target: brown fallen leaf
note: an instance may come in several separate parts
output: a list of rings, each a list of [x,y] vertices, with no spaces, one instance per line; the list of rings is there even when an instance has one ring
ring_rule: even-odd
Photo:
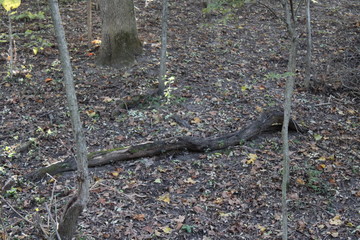
[[[197,213],[205,212],[204,211],[204,209],[197,205],[193,207],[193,210]]]
[[[144,221],[145,218],[145,214],[136,214],[131,217],[135,220],[141,221]]]
[[[181,215],[179,215],[178,218],[173,219],[174,221],[180,223],[184,222],[185,218],[185,216]]]

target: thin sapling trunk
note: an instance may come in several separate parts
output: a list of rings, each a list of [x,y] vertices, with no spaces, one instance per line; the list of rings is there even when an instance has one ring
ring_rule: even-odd
[[[49,3],[54,24],[54,27],[59,49],[63,72],[64,74],[64,81],[68,106],[70,114],[76,147],[76,160],[77,170],[78,190],[76,194],[69,202],[66,207],[61,221],[58,228],[58,233],[62,240],[70,240],[72,239],[77,227],[78,217],[86,206],[89,199],[89,182],[88,165],[86,143],[81,124],[77,99],[74,84],[73,73],[70,61],[70,58],[65,37],[65,33],[62,24],[57,0],[49,0]]]
[[[167,32],[168,12],[168,0],[163,0],[162,19],[162,25],[161,42],[160,61],[160,68],[159,79],[158,94],[160,95],[164,95],[165,84],[166,72],[166,58],[167,38]]]
[[[305,78],[304,83],[304,87],[307,89],[309,89],[310,85],[311,71],[311,67],[312,47],[312,38],[311,21],[310,4],[311,0],[306,0],[306,21],[307,41],[307,48],[306,63]]]
[[[288,71],[290,74],[286,81],[285,97],[284,108],[284,116],[282,129],[283,151],[283,168],[282,191],[282,240],[288,240],[288,219],[287,196],[287,189],[289,181],[290,169],[289,167],[290,163],[289,142],[288,135],[288,130],[290,118],[291,110],[291,99],[293,91],[295,80],[296,61],[297,49],[297,44],[298,38],[296,28],[296,21],[295,17],[293,1],[291,0],[282,0],[282,4],[285,12],[285,19],[289,36],[291,41],[290,46],[289,54]]]

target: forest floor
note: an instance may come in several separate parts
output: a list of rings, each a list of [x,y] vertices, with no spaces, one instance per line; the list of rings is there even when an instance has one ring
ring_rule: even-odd
[[[168,44],[168,93],[166,99],[155,99],[127,111],[116,112],[120,100],[156,88],[159,65],[161,4],[159,0],[149,1],[136,1],[139,35],[144,44],[144,51],[133,67],[123,70],[95,67],[96,52],[89,50],[86,37],[86,1],[60,4],[72,61],[81,115],[90,152],[179,136],[212,137],[242,129],[258,117],[263,111],[276,106],[282,106],[285,80],[281,76],[286,70],[289,43],[284,26],[268,9],[250,3],[236,11],[232,19],[222,23],[223,15],[215,14],[204,16],[200,5],[190,0],[171,2]],[[282,158],[281,132],[262,135],[255,139],[225,150],[200,154],[180,152],[108,165],[91,169],[90,201],[79,222],[77,239],[280,239]],[[360,46],[360,2],[356,0],[323,0],[313,4],[313,79],[317,81],[310,93],[301,88],[303,78],[306,35],[300,37],[297,85],[294,93],[292,118],[309,130],[304,134],[291,132],[290,137],[291,163],[291,178],[289,188],[289,239],[360,239],[360,163],[359,96],[336,72],[341,65],[350,68],[359,77],[360,55],[353,52]],[[17,183],[10,189],[3,189],[0,214],[0,239],[41,239],[45,237],[40,228],[52,230],[47,207],[55,217],[61,216],[61,209],[74,193],[75,171],[48,177],[38,182],[22,181],[23,176],[41,167],[74,157],[73,138],[63,85],[61,68],[50,17],[45,2],[37,1],[38,5],[23,3],[18,11],[45,12],[45,19],[18,18],[12,23],[16,41],[16,73],[13,79],[7,78],[7,57],[8,42],[1,42],[0,123],[0,188],[12,178]],[[99,13],[95,11],[94,36],[100,40]],[[186,121],[189,127],[180,126],[169,117],[174,114]],[[5,41],[8,29],[2,23],[0,39]],[[18,148],[31,139],[35,140],[32,145]],[[2,22],[8,23],[2,12]]]

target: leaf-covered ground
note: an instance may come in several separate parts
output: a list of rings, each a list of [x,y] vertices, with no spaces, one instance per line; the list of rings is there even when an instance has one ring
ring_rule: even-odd
[[[143,93],[156,87],[159,65],[161,5],[159,0],[149,1],[136,1],[139,34],[144,44],[144,52],[133,67],[127,71],[95,67],[96,52],[88,48],[86,40],[86,2],[61,3],[61,7],[72,61],[82,118],[90,152],[176,136],[215,136],[241,129],[270,107],[282,105],[285,80],[276,76],[286,71],[288,43],[284,26],[265,8],[250,4],[235,12],[233,18],[221,23],[221,16],[214,13],[204,17],[200,5],[189,0],[170,3],[168,62],[168,94],[166,99],[154,99],[126,111],[119,111],[118,106],[123,98]],[[89,204],[79,222],[78,239],[279,239],[281,214],[281,133],[272,133],[223,151],[194,154],[182,152],[110,165],[91,169],[91,196]],[[305,34],[301,35],[298,75],[298,86],[294,92],[292,117],[310,130],[305,134],[291,133],[291,179],[289,189],[289,239],[360,239],[360,181],[359,98],[347,82],[333,73],[341,66],[353,70],[349,76],[359,76],[360,57],[354,53],[360,42],[360,3],[355,0],[338,1],[323,0],[313,5],[314,77],[317,81],[312,92],[303,91],[300,86],[304,74]],[[19,18],[12,23],[16,46],[16,75],[10,81],[7,77],[7,58],[8,42],[1,42],[0,125],[0,187],[10,186],[9,181],[17,182],[11,189],[2,189],[0,220],[1,239],[42,239],[44,235],[39,226],[50,232],[54,223],[49,221],[49,211],[54,218],[61,216],[61,209],[74,193],[75,172],[67,173],[61,176],[50,176],[37,183],[23,182],[22,176],[40,167],[74,157],[72,134],[64,93],[60,63],[47,6],[41,0],[34,5],[22,4],[18,12],[45,12],[45,19]],[[99,12],[94,11],[95,18],[94,29],[96,38],[100,38]],[[171,118],[174,113],[191,127],[180,126]],[[0,38],[6,40],[7,28],[2,23]],[[8,23],[2,11],[2,22]]]

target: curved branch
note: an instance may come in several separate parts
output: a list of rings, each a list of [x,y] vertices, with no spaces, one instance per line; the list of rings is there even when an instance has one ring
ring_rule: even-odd
[[[96,167],[120,161],[126,161],[141,158],[159,155],[170,152],[184,151],[199,152],[205,152],[223,149],[227,148],[231,146],[239,145],[258,136],[262,133],[267,132],[279,131],[281,129],[283,118],[283,113],[280,109],[266,111],[256,120],[244,128],[236,132],[222,135],[218,137],[203,138],[191,137],[178,137],[152,142],[147,142],[128,147],[96,152],[89,154],[88,158],[89,160],[89,167]],[[54,164],[44,168],[39,169],[27,175],[26,178],[33,180],[37,180],[43,178],[48,173],[52,175],[76,170],[76,162],[71,158],[70,160]],[[306,130],[290,119],[289,129],[299,132],[303,132]]]

